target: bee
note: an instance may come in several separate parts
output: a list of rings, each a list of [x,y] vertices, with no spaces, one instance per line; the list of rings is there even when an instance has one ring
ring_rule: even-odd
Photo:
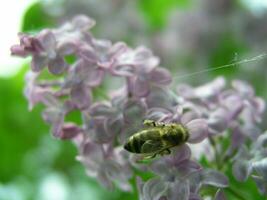
[[[181,124],[175,123],[170,123],[156,122],[152,120],[144,120],[143,124],[145,128],[129,137],[124,146],[124,149],[132,153],[141,154],[145,155],[145,159],[150,159],[155,157],[159,154],[162,155],[166,155],[171,153],[170,148],[184,144],[189,138],[189,133],[186,127]]]

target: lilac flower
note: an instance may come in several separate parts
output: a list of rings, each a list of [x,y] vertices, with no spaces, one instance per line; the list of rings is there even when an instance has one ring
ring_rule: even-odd
[[[30,37],[26,35],[22,34],[20,35],[21,41],[20,39],[21,42],[20,46],[16,45],[12,47],[12,54],[15,55],[22,56],[33,55],[32,64],[31,62],[32,70],[35,72],[39,72],[46,66],[48,66],[49,71],[54,74],[60,74],[68,67],[63,58],[64,54],[55,51],[56,45],[56,40],[54,35],[51,31],[47,30],[45,30],[41,32],[37,38]]]
[[[251,174],[253,178],[257,184],[260,192],[263,194],[267,194],[266,192],[267,178],[266,174],[267,170],[267,162],[266,158],[267,154],[266,144],[267,140],[267,134],[266,132],[259,136],[257,140],[253,145],[251,149],[252,150],[249,150],[244,146],[239,150],[237,155],[236,155],[233,167],[233,173],[237,180],[242,181],[246,181]]]
[[[200,189],[203,185],[211,185],[217,187],[227,187],[228,181],[226,177],[220,173],[212,170],[205,170],[200,167],[196,162],[190,160],[191,153],[188,146],[185,145],[177,149],[171,156],[164,158],[154,162],[151,167],[156,174],[160,176],[160,178],[156,177],[144,183],[140,179],[139,181],[140,199],[146,200],[159,199],[160,197],[165,198],[170,200],[175,199],[187,200],[190,199],[199,199],[197,194]]]
[[[74,18],[71,23],[67,23],[60,28],[56,30],[49,30],[47,29],[42,31],[35,37],[29,36],[24,34],[20,34],[20,45],[15,45],[11,47],[11,54],[26,57],[24,56],[32,55],[32,60],[31,64],[33,72],[40,72],[44,67],[48,66],[49,71],[53,74],[57,75],[62,73],[67,70],[68,66],[64,59],[64,56],[72,54],[82,40],[90,39],[90,37],[86,31],[94,25],[94,21],[84,16],[79,16]]]
[[[195,88],[185,85],[178,87],[178,94],[182,96],[187,102],[186,103],[190,105],[191,109],[195,110],[199,116],[207,119],[209,126],[209,131],[211,135],[216,134],[220,134],[227,130],[228,127],[236,131],[241,131],[244,136],[252,138],[256,136],[249,135],[248,131],[249,132],[254,129],[254,134],[256,129],[256,123],[260,120],[264,110],[265,104],[263,100],[259,97],[255,97],[253,89],[247,84],[243,82],[239,81],[232,81],[233,89],[225,89],[225,80],[222,78],[218,78],[209,84]]]
[[[80,150],[80,155],[76,158],[86,166],[86,172],[89,176],[96,177],[99,181],[101,183],[105,186],[110,189],[114,187],[113,184],[115,182],[117,186],[123,190],[128,191],[132,190],[130,183],[129,185],[129,180],[132,176],[131,171],[127,162],[123,158],[122,152],[121,154],[122,149],[120,148],[113,149],[112,147],[105,145],[97,144],[93,142],[88,138],[79,138],[79,141],[77,138],[76,142]]]
[[[88,119],[85,119],[85,120],[87,127],[88,132],[89,132],[94,140],[100,142],[107,142],[113,139],[114,139],[116,134],[120,134],[123,124],[123,119],[119,112],[118,108],[114,106],[118,106],[113,104],[113,105],[108,102],[104,102],[100,103],[96,103],[91,106],[89,112],[84,116],[88,116]],[[90,127],[91,124],[94,124],[94,126]]]
[[[228,180],[223,174],[215,170],[201,167],[187,144],[172,148],[172,154],[158,157],[148,165],[138,163],[134,156],[122,148],[126,140],[135,133],[143,129],[143,120],[150,119],[167,123],[171,122],[181,124],[189,131],[189,137],[187,143],[198,145],[206,138],[216,141],[218,135],[222,136],[227,131],[232,131],[232,141],[229,152],[223,152],[215,141],[214,151],[221,150],[220,154],[234,156],[234,150],[241,146],[244,140],[257,141],[251,153],[242,147],[237,157],[243,158],[234,163],[233,171],[239,180],[246,180],[253,170],[257,173],[254,178],[260,188],[264,188],[265,180],[265,164],[264,155],[266,154],[263,143],[264,139],[257,134],[248,134],[248,129],[256,128],[264,109],[264,102],[254,94],[253,90],[245,83],[234,80],[232,89],[226,89],[225,80],[221,77],[203,86],[194,88],[188,85],[178,87],[178,96],[171,90],[170,85],[172,78],[169,71],[159,66],[159,59],[148,49],[144,47],[131,48],[121,42],[115,43],[94,37],[88,31],[94,24],[93,20],[84,16],[77,16],[71,22],[63,24],[59,29],[44,30],[34,36],[22,35],[20,45],[16,45],[11,48],[12,53],[21,57],[32,56],[32,72],[27,74],[25,94],[29,102],[30,108],[41,102],[45,107],[41,116],[51,127],[52,132],[55,137],[63,140],[69,139],[76,143],[79,153],[78,159],[85,167],[88,175],[94,177],[103,185],[108,188],[116,186],[125,191],[130,191],[132,187],[128,181],[133,177],[136,168],[142,171],[152,171],[155,176],[145,182],[137,178],[141,199],[177,199],[192,200],[201,199],[201,191],[204,185],[208,185],[220,189],[228,186]],[[82,124],[77,124],[71,121],[67,121],[67,115],[73,111],[78,111],[82,119]],[[67,65],[64,60],[67,54],[75,57],[74,62]],[[47,65],[52,77],[43,76]],[[223,193],[218,189],[216,199],[223,199]],[[104,95],[99,92],[100,87],[104,88]],[[114,86],[115,82],[119,82],[118,87]]]

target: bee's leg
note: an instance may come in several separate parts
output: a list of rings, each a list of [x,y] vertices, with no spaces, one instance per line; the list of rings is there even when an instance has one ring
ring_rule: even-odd
[[[167,154],[171,154],[171,153],[170,149],[166,149],[167,153]]]
[[[143,125],[150,127],[165,127],[165,124],[162,122],[156,122],[152,120],[144,120]]]
[[[142,158],[138,160],[137,159],[137,163],[144,163],[142,164],[147,163],[149,163],[156,157],[157,153],[153,154],[151,154],[147,155]]]
[[[170,148],[169,150],[168,148],[163,150],[159,153],[162,155],[167,155],[171,154]]]
[[[152,159],[156,157],[157,153],[150,155],[144,157],[144,159]]]
[[[156,122],[152,120],[144,120],[143,125],[150,127],[156,127]]]

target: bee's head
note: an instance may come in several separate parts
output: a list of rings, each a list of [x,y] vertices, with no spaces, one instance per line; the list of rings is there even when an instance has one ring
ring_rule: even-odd
[[[123,146],[125,150],[130,151],[131,151],[131,147],[129,142],[128,141],[123,145],[125,146]]]

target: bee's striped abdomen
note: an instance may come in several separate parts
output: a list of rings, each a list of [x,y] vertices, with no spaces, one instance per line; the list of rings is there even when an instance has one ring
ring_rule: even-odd
[[[141,153],[141,148],[143,144],[146,141],[139,140],[141,139],[137,136],[139,135],[134,135],[133,137],[132,135],[124,146],[125,149],[131,152],[136,153]]]
[[[124,146],[125,149],[133,153],[143,153],[142,151],[142,147],[144,143],[148,140],[153,138],[155,133],[157,135],[160,133],[156,130],[154,131],[150,129],[151,130],[144,130],[138,133],[137,133],[130,137]]]

